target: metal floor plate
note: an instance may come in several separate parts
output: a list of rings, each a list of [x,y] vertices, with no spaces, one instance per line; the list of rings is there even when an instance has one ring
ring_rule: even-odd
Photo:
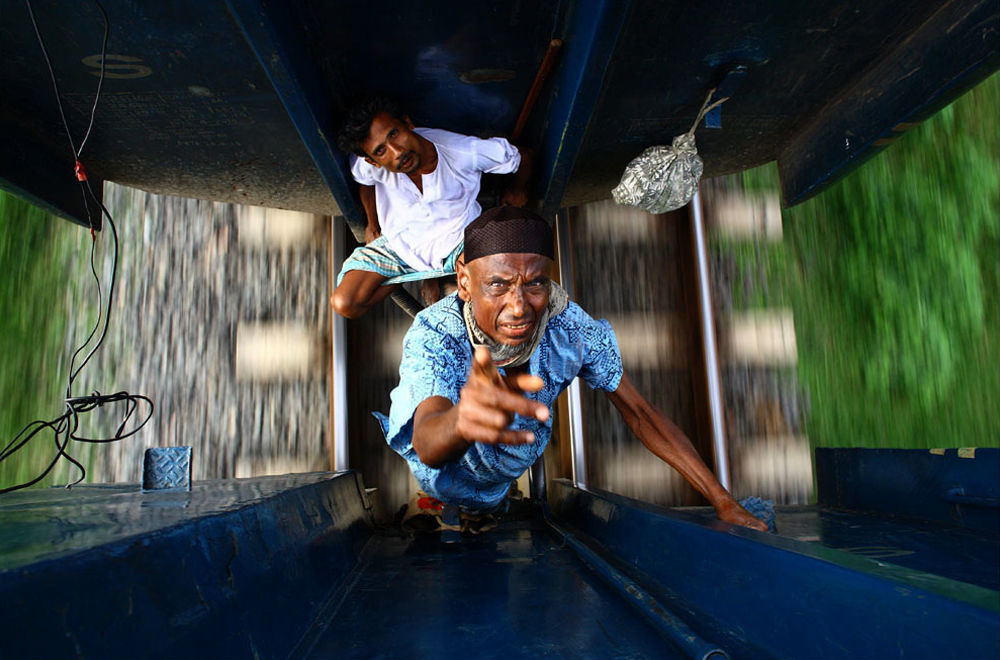
[[[885,514],[851,511],[808,505],[804,506],[778,506],[776,513],[777,534],[783,537],[847,552],[855,555],[996,591],[1000,590],[1000,537],[937,522],[890,516]],[[694,519],[707,522],[715,518],[714,510],[706,507],[688,507],[681,510]]]
[[[606,587],[568,548],[559,546],[557,539],[537,523],[509,522],[479,537],[463,537],[461,544],[442,544],[434,534],[409,539],[378,534],[372,539],[353,577],[318,622],[309,658],[433,658],[456,657],[497,658],[683,658],[680,653],[615,593]]]
[[[917,570],[994,590],[1000,590],[1000,564],[996,561],[1000,550],[998,539],[975,531],[934,522],[889,517],[885,515],[812,507],[782,509],[777,516],[778,531],[781,535],[803,541],[818,543],[829,548],[843,550],[879,561]]]

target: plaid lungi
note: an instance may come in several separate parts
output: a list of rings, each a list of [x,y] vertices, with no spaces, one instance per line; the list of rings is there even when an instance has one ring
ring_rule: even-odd
[[[416,271],[399,257],[387,244],[387,240],[383,235],[366,245],[356,248],[344,263],[337,279],[338,286],[345,275],[350,270],[364,270],[379,273],[387,278],[383,284],[387,285],[440,277],[456,274],[456,260],[464,248],[464,243],[460,243],[446,258],[440,268],[427,271]]]

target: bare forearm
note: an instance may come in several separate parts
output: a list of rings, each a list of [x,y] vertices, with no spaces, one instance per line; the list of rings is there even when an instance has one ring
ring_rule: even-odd
[[[531,151],[526,149],[520,148],[521,156],[521,161],[518,169],[514,174],[510,184],[504,190],[501,196],[501,204],[522,207],[527,207],[529,202],[527,186],[532,170],[532,160]]]
[[[366,219],[369,230],[374,230],[376,234],[380,234],[380,224],[377,213],[376,199],[376,195],[374,186],[359,185],[361,203],[365,213]]]
[[[673,422],[640,395],[627,375],[623,376],[617,391],[608,396],[622,415],[628,426],[650,451],[673,467],[716,508],[732,499],[701,458],[688,438]]]
[[[647,408],[637,415],[624,417],[630,428],[649,450],[676,469],[685,479],[715,507],[730,500],[731,496],[722,486],[703,460],[685,434],[664,415],[654,408]]]
[[[506,381],[500,377],[487,349],[477,346],[467,382],[462,388],[458,402],[454,404],[443,396],[433,396],[421,402],[414,413],[412,445],[422,463],[433,468],[438,468],[461,457],[473,443],[500,444],[522,444],[534,442],[533,432],[509,428],[516,414],[546,422],[551,413],[544,404],[525,398],[524,392],[536,392],[545,385],[539,377],[525,373],[511,374]]]
[[[622,415],[629,427],[650,451],[672,466],[697,490],[704,495],[716,510],[718,517],[725,522],[767,532],[767,526],[740,506],[719,482],[698,454],[686,435],[662,413],[640,395],[627,375],[623,373],[618,389],[608,396]]]
[[[521,157],[521,162],[515,175],[512,187],[516,187],[520,190],[526,190],[528,182],[533,172],[534,166],[534,151],[525,147],[518,147]]]
[[[421,462],[433,468],[438,468],[461,457],[468,449],[471,444],[457,433],[458,409],[449,401],[441,397],[434,397],[422,403],[415,414],[412,444]]]

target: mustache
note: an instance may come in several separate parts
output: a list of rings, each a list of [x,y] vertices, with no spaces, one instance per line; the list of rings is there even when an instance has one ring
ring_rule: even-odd
[[[531,323],[536,321],[537,315],[530,313],[526,313],[518,317],[511,317],[503,318],[505,317],[498,318],[498,324],[512,324]]]
[[[411,151],[400,156],[396,163],[397,169],[402,167],[403,162],[412,156],[415,156],[415,152]]]

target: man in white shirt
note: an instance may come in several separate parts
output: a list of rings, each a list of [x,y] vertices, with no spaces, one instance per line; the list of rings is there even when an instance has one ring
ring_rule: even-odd
[[[405,282],[452,275],[461,252],[464,229],[482,210],[477,201],[482,173],[502,174],[517,173],[501,199],[504,204],[524,206],[527,201],[525,186],[530,169],[520,150],[502,137],[482,139],[437,129],[417,128],[393,102],[380,98],[370,98],[352,108],[337,140],[341,149],[351,154],[351,173],[360,186],[360,198],[367,218],[366,245],[355,250],[345,263],[332,298],[334,309],[343,316],[357,318]]]

